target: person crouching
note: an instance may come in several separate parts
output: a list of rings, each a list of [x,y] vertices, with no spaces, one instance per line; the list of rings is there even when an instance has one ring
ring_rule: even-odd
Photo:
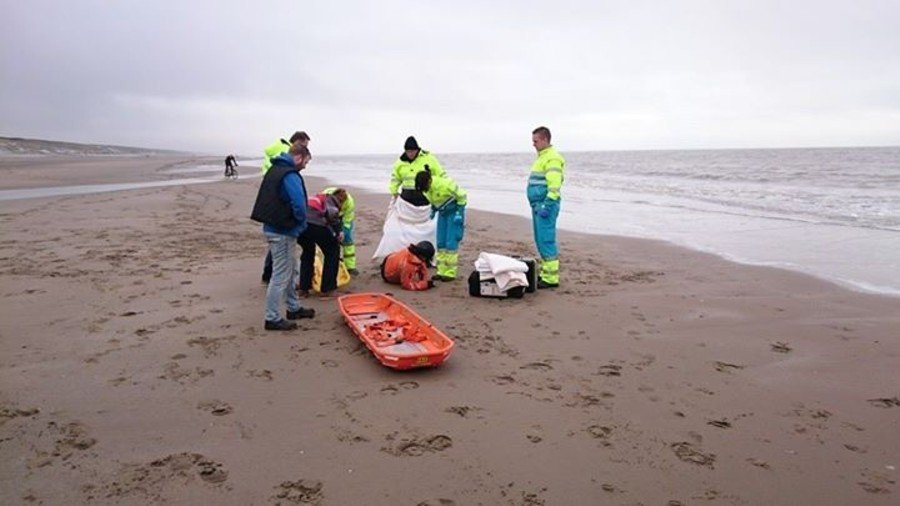
[[[435,283],[431,280],[428,267],[435,254],[434,246],[429,241],[423,241],[388,255],[381,264],[381,276],[387,282],[393,284],[400,284],[403,289],[415,291],[421,291],[433,287]]]

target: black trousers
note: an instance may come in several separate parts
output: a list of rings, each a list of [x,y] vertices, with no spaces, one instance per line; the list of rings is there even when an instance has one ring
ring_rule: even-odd
[[[328,227],[314,224],[309,224],[303,234],[298,237],[297,242],[302,247],[299,286],[300,290],[311,290],[316,246],[323,250],[324,258],[322,275],[321,292],[326,293],[337,288],[337,277],[340,258],[340,244],[334,234]]]

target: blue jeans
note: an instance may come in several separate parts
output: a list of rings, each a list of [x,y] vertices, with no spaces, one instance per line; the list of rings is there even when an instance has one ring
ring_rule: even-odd
[[[268,321],[277,321],[282,319],[280,306],[283,300],[288,311],[297,311],[300,307],[299,301],[294,282],[296,239],[286,235],[264,232],[272,258],[273,269],[272,276],[267,288],[265,318]]]

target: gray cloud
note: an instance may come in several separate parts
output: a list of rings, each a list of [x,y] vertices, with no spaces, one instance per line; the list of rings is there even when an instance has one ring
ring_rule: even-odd
[[[454,2],[333,2],[320,6],[288,1],[248,3],[232,1],[4,2],[0,33],[0,134],[205,151],[255,154],[270,140],[299,128],[309,130],[319,153],[394,152],[411,132],[436,151],[523,151],[529,149],[530,129],[541,123],[552,127],[558,144],[565,149],[607,149],[900,144],[900,35],[900,6],[890,1],[715,2]]]

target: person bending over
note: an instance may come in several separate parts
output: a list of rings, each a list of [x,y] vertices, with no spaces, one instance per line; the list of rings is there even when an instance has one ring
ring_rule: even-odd
[[[314,269],[314,263],[317,245],[322,251],[324,256],[320,291],[321,295],[327,295],[337,288],[337,277],[340,258],[340,243],[342,236],[342,223],[340,211],[347,198],[347,192],[342,189],[337,189],[331,193],[320,193],[308,199],[307,210],[308,228],[296,239],[302,248],[300,271],[299,289],[302,296],[307,296],[311,288]]]
[[[465,208],[467,201],[466,191],[462,188],[446,174],[442,176],[432,176],[430,172],[426,170],[416,175],[416,187],[421,189],[432,205],[432,214],[437,214],[437,273],[434,279],[442,281],[454,281],[457,275],[458,255],[459,244],[463,240],[465,225]]]
[[[355,244],[353,238],[353,234],[355,218],[355,202],[351,194],[342,188],[329,187],[322,191],[326,194],[332,194],[339,190],[343,191],[346,195],[346,199],[340,209],[340,215],[342,226],[341,256],[345,266],[351,275],[358,275],[356,257]]]

